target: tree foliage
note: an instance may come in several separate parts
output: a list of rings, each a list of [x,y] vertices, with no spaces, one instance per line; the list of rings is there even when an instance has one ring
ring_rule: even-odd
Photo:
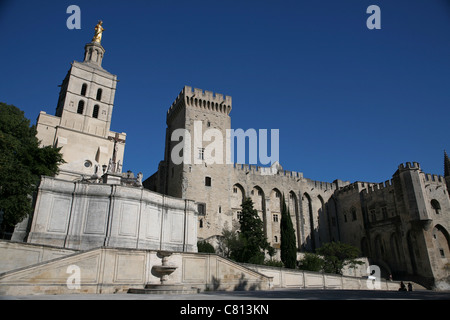
[[[299,269],[309,271],[314,271],[318,272],[323,270],[324,264],[324,259],[320,256],[316,254],[312,253],[305,253],[303,258],[299,261]]]
[[[256,264],[264,264],[265,250],[269,250],[271,254],[273,252],[264,234],[263,223],[259,217],[256,210],[253,207],[253,203],[250,197],[243,200],[240,218],[240,231],[238,235],[239,241],[235,241],[235,246],[231,253],[231,258],[238,262],[244,262]]]
[[[197,244],[198,252],[201,253],[215,253],[215,250],[213,246],[209,243],[205,241],[198,241]]]
[[[296,243],[295,232],[290,215],[290,210],[286,207],[285,198],[283,194],[282,201],[281,223],[280,227],[281,235],[280,253],[281,255],[281,260],[286,268],[296,269],[297,252]]]
[[[324,262],[323,271],[329,273],[342,274],[342,270],[346,265],[350,265],[354,266],[363,263],[355,259],[360,255],[359,249],[351,245],[339,242],[329,242],[331,243],[326,243],[321,247],[316,250],[317,254],[323,256]]]
[[[0,210],[3,214],[3,219],[2,228],[14,226],[32,212],[32,203],[31,198],[42,175],[47,175],[52,176],[56,174],[60,164],[64,162],[59,148],[48,146],[41,148],[36,137],[36,130],[35,126],[30,126],[30,121],[24,116],[24,112],[14,106],[0,102]]]

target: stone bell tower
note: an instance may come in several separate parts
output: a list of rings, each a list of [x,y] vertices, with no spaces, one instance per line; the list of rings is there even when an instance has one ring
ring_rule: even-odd
[[[91,42],[86,44],[84,48],[84,58],[83,62],[74,61],[62,83],[54,117],[41,111],[37,121],[37,136],[42,145],[51,145],[62,148],[63,157],[66,163],[60,166],[59,178],[71,180],[76,180],[96,173],[100,176],[103,170],[120,173],[122,169],[126,134],[111,132],[110,128],[117,82],[117,76],[106,71],[102,66],[105,50],[101,44],[101,40],[103,29],[100,20],[95,29],[95,35]]]

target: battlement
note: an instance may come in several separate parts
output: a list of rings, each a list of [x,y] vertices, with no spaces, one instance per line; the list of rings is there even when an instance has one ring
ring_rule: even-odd
[[[429,174],[423,173],[424,177],[424,181],[430,183],[441,183],[445,184],[446,182],[444,177],[440,175],[433,174]]]
[[[303,181],[309,184],[312,188],[322,190],[334,190],[337,188],[335,183],[324,182],[320,181],[312,180],[304,177],[302,172],[291,171],[287,170],[279,169],[275,167],[263,167],[254,165],[242,164],[235,164],[233,165],[235,170],[240,171],[246,174],[264,176],[269,176],[274,179],[288,179],[294,182],[298,182]]]
[[[404,165],[403,163],[398,166],[399,170],[412,169],[416,169],[420,170],[420,164],[417,162],[413,162],[411,165],[411,162],[406,162]]]
[[[201,108],[205,110],[213,111],[229,115],[231,111],[232,107],[232,100],[231,96],[224,96],[223,94],[215,93],[209,91],[196,88],[193,88],[189,86],[185,86],[172,104],[167,113],[168,118],[173,114],[180,108],[184,106],[191,106]]]
[[[366,193],[373,193],[379,191],[385,191],[388,189],[392,189],[393,185],[394,187],[394,183],[393,179],[390,180],[386,180],[385,182],[377,183],[373,183],[369,184],[366,190],[365,189]]]
[[[340,194],[346,194],[359,193],[363,192],[367,194],[380,191],[385,191],[385,189],[387,189],[392,188],[394,184],[393,179],[389,180],[384,181],[386,182],[377,183],[365,182],[357,181],[346,186],[342,187],[338,190]]]
[[[254,165],[244,164],[240,164],[234,163],[234,169],[240,171],[245,171],[247,175],[248,174],[255,174],[273,176],[283,176],[294,179],[303,179],[303,173],[294,171],[282,170],[279,169],[275,167],[263,167]]]

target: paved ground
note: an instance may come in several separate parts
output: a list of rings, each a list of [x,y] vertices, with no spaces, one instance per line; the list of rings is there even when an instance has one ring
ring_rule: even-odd
[[[197,301],[216,300],[314,300],[450,300],[450,292],[420,291],[407,292],[387,291],[376,290],[372,291],[366,290],[321,290],[299,289],[279,289],[268,291],[245,291],[223,292],[207,292],[190,295],[166,295],[144,294],[104,294],[100,295],[94,294],[47,295],[19,296],[0,296],[0,300],[166,300],[193,300]]]

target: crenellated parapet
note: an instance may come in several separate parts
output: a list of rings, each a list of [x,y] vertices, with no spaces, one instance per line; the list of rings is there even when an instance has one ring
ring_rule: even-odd
[[[437,184],[445,184],[446,182],[444,177],[440,175],[424,173],[422,173],[424,178],[424,180],[426,183]]]
[[[382,192],[389,191],[394,187],[394,183],[393,179],[391,179],[389,180],[384,181],[386,182],[368,184],[368,186],[366,190],[365,189],[366,193],[375,193],[380,191]]]
[[[407,162],[405,163],[403,165],[403,163],[398,166],[398,169],[401,170],[406,170],[411,169],[420,170],[420,164],[417,162]]]
[[[301,182],[306,184],[313,189],[322,190],[336,190],[343,182],[339,183],[335,182],[331,183],[327,182],[312,180],[304,177],[302,172],[300,172],[285,170],[273,166],[271,167],[263,167],[254,165],[244,164],[238,164],[234,163],[233,167],[235,171],[243,173],[250,176],[251,180],[257,177],[266,176],[275,179],[281,183],[283,181],[288,181],[296,183]]]
[[[209,91],[196,88],[193,88],[189,86],[185,86],[172,104],[167,112],[167,120],[180,109],[186,106],[195,107],[201,109],[207,110],[212,112],[216,112],[228,115],[230,114],[232,107],[232,100],[231,96],[224,96],[223,94],[215,93]]]
[[[285,177],[289,179],[303,179],[303,173],[299,172],[285,170],[279,169],[275,167],[263,167],[254,165],[244,164],[238,164],[236,162],[233,166],[235,171],[243,171],[247,174],[266,176],[281,176]]]

